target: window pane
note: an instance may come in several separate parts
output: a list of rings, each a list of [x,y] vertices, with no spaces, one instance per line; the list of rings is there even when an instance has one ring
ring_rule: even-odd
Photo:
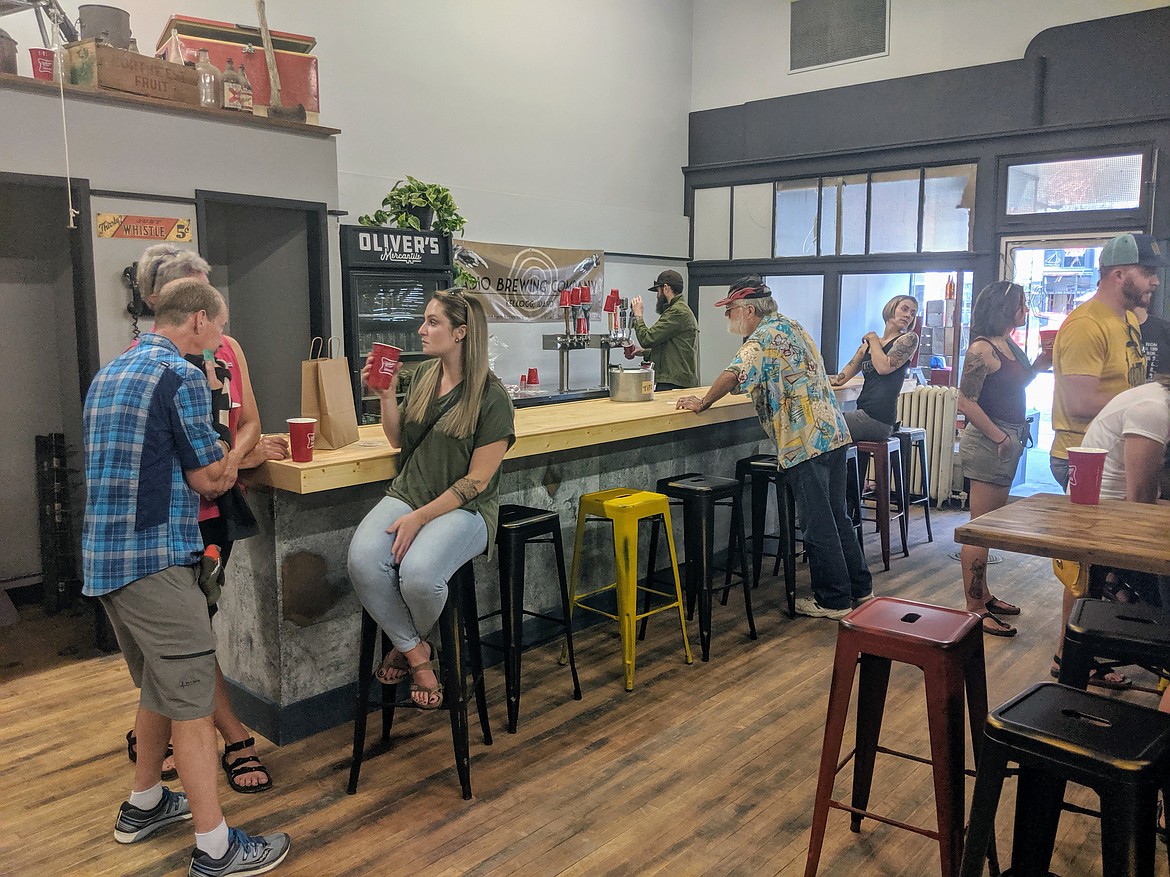
[[[800,323],[820,347],[822,343],[823,288],[824,282],[823,275],[803,275],[777,276],[764,277],[764,282],[772,291],[780,312],[786,316]]]
[[[774,250],[775,257],[811,255],[816,255],[817,179],[778,182],[775,186],[775,212],[776,216]]]
[[[871,191],[872,206],[871,210],[870,253],[916,252],[918,240],[918,213],[920,172],[916,169],[877,173],[872,174]]]
[[[771,257],[772,219],[773,202],[771,185],[765,183],[745,186],[735,186],[733,192],[732,239],[732,259],[767,258]]]
[[[972,223],[976,178],[976,164],[967,164],[948,167],[927,168],[925,172],[923,231],[922,252],[968,251],[972,248]]]
[[[904,273],[885,274],[843,274],[840,279],[841,299],[840,307],[838,364],[835,371],[839,372],[856,352],[865,334],[870,331],[875,331],[880,335],[884,330],[885,323],[882,317],[882,310],[887,302],[896,295],[916,295],[912,275]]]
[[[1011,215],[1100,210],[1133,209],[1139,207],[1142,169],[1142,154],[1088,159],[1011,166],[1008,171],[1007,214]]]
[[[695,260],[725,260],[729,258],[730,250],[730,224],[731,218],[730,187],[696,189],[694,193],[693,246]]]
[[[865,229],[867,194],[867,177],[863,174],[844,177],[829,178],[823,179],[822,196],[821,251],[823,255],[834,254],[865,254]]]

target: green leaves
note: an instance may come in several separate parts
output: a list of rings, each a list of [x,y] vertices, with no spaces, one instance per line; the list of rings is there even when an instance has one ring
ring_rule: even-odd
[[[449,189],[439,184],[429,184],[408,175],[405,180],[399,180],[382,201],[382,209],[358,218],[360,224],[370,226],[382,226],[392,221],[396,227],[421,230],[420,218],[411,212],[412,209],[432,209],[434,213],[433,230],[447,234],[461,233],[468,221],[459,214],[457,205]]]

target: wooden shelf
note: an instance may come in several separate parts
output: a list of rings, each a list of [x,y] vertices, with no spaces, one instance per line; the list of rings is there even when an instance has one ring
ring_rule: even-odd
[[[278,130],[324,138],[334,136],[340,133],[339,129],[252,115],[236,111],[198,107],[105,89],[64,85],[64,92],[67,98],[83,101],[146,109],[166,114],[273,130]],[[9,74],[0,73],[0,88],[50,95],[57,95],[59,86],[54,82]]]

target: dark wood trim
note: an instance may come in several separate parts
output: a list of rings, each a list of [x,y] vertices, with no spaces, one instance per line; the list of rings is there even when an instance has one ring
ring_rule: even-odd
[[[92,197],[103,197],[155,202],[195,205],[197,200],[193,197],[113,190],[97,189],[92,189],[90,193]]]
[[[237,111],[199,107],[106,89],[64,85],[64,95],[72,100],[149,110],[169,115],[183,116],[201,121],[209,121],[276,130],[322,138],[328,138],[341,133],[339,129],[248,114]],[[55,96],[59,95],[59,86],[55,83],[0,72],[0,88]]]

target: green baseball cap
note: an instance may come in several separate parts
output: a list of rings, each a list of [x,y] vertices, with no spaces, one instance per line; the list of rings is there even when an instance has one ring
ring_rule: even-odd
[[[1165,257],[1159,244],[1152,236],[1145,234],[1134,234],[1126,233],[1115,237],[1106,243],[1102,249],[1099,261],[1099,267],[1106,268],[1119,266],[1138,265],[1145,267],[1163,267],[1170,266],[1170,261]]]

